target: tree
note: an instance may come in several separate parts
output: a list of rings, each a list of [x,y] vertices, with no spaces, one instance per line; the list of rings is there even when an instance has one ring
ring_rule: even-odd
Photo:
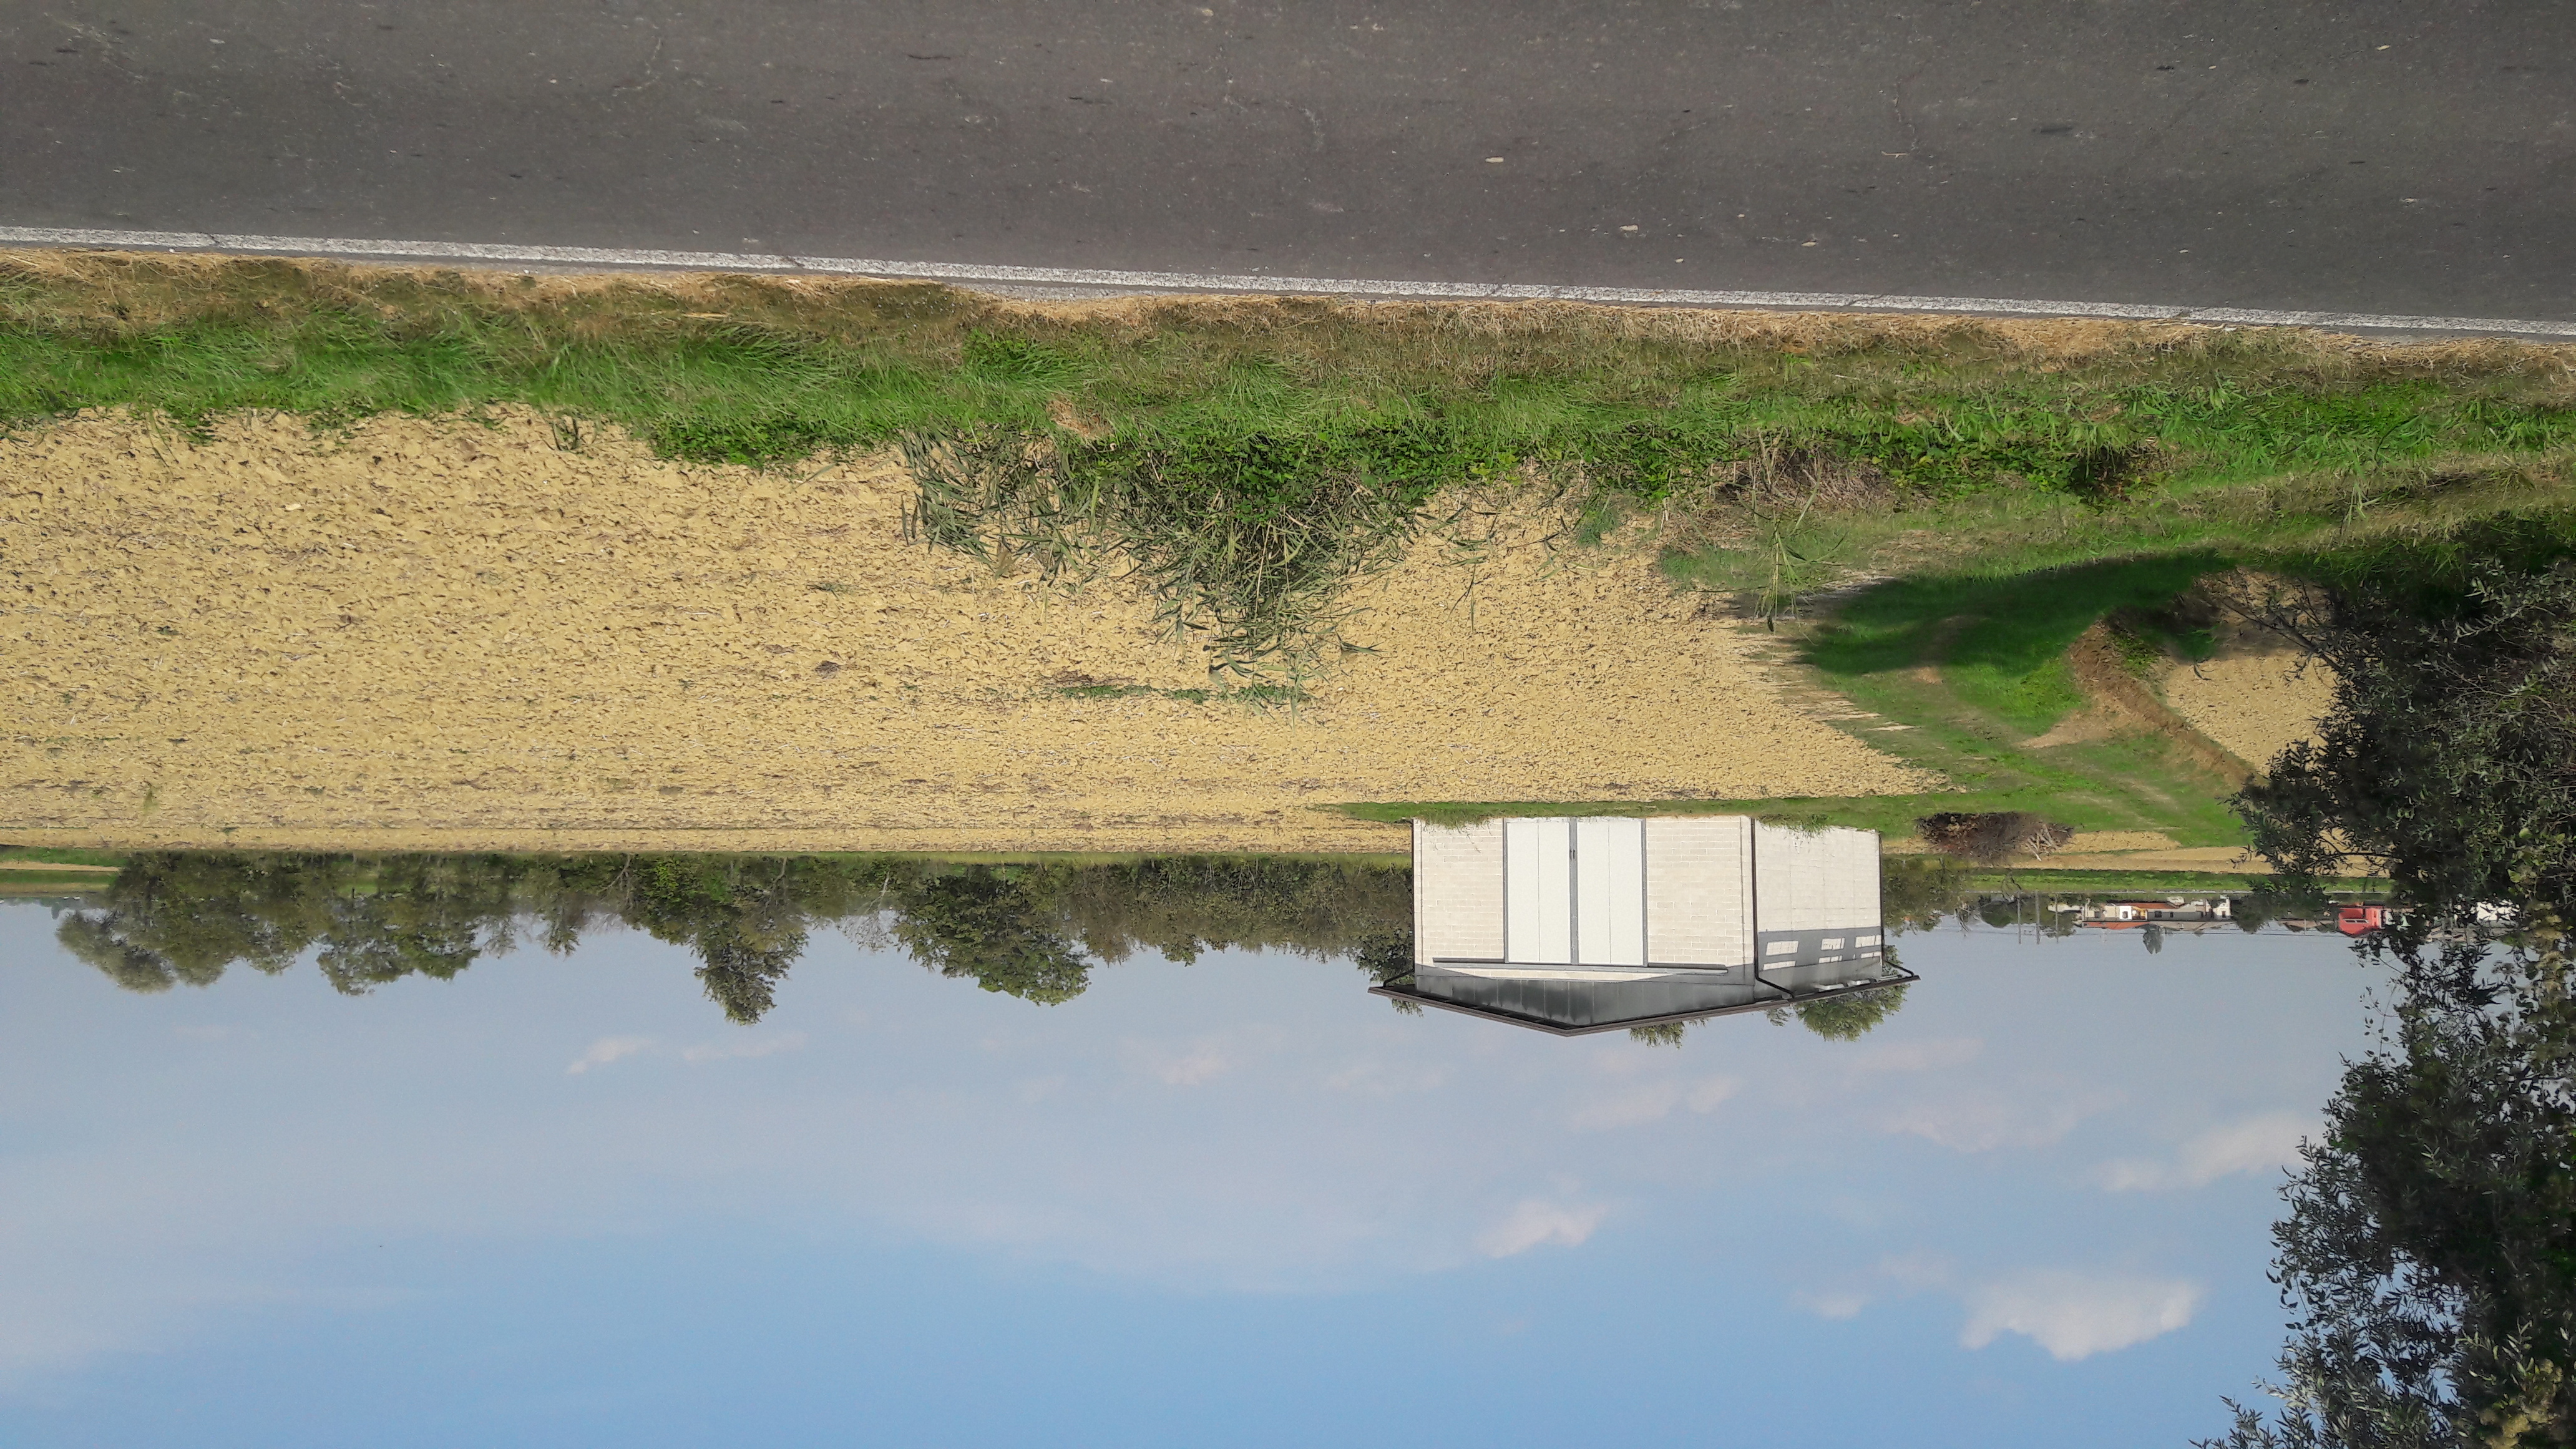
[[[693,944],[703,963],[696,972],[709,999],[717,1003],[731,1021],[742,1024],[756,1023],[774,1006],[776,989],[800,953],[806,938],[802,931],[795,932],[791,942],[762,945],[746,939],[738,929],[718,929],[702,932]]]
[[[989,867],[930,879],[903,903],[895,934],[917,961],[942,975],[974,979],[982,988],[1045,1004],[1067,1002],[1087,988],[1088,965],[1078,947],[1040,922],[1035,901],[1023,883]]]
[[[283,970],[332,929],[334,899],[347,872],[330,858],[277,855],[205,855],[155,851],[133,857],[108,886],[102,911],[73,913],[58,926],[57,939],[76,956],[131,990],[164,990],[176,984],[208,986],[237,960],[269,973]]]
[[[309,953],[337,990],[354,995],[409,975],[450,978],[487,954],[515,948],[524,933],[553,953],[570,953],[593,924],[615,920],[692,951],[706,992],[733,1020],[749,1023],[767,1013],[816,924],[895,916],[893,937],[931,968],[1035,1001],[1065,1001],[1083,990],[1091,960],[1121,960],[1141,946],[1186,963],[1204,949],[1242,947],[1377,960],[1410,957],[1410,877],[1404,868],[1263,858],[1167,857],[1101,865],[959,866],[910,857],[385,855],[169,853],[136,856],[114,880],[100,909],[72,913],[57,928],[63,947],[128,990],[211,985],[235,961],[282,971]]]
[[[2208,1449],[2448,1449],[2529,1449],[2576,1444],[2576,1082],[2576,1004],[2571,1004],[2568,938],[2554,915],[2540,914],[2533,934],[2507,952],[2470,940],[2400,951],[2402,995],[2390,1041],[2350,1068],[2286,1193],[2290,1213],[2276,1228],[2276,1280],[2295,1317],[2272,1392],[2285,1406],[2270,1419],[2235,1403],[2235,1426]]]
[[[1818,1000],[1797,1003],[1792,1009],[1800,1025],[1821,1038],[1831,1041],[1849,1041],[1861,1038],[1902,1007],[1909,984],[1848,992]]]
[[[2272,1417],[2236,1404],[2226,1449],[2529,1449],[2576,1444],[2576,1029],[2567,932],[2576,891],[2576,576],[2553,530],[2528,522],[2472,530],[2443,548],[2383,556],[2326,591],[2269,599],[2256,618],[2301,640],[2337,673],[2335,701],[2315,743],[2292,746],[2236,798],[2258,848],[2278,871],[2278,917],[2357,857],[2388,873],[2409,913],[2400,928],[2359,944],[2396,962],[2399,989],[2383,1044],[2349,1068],[2285,1195],[2289,1211],[2275,1230],[2275,1278],[2293,1315]],[[2519,937],[2489,941],[2492,903],[2515,905]]]
[[[2278,594],[2251,612],[2258,621],[2297,638],[2336,675],[2335,700],[2314,741],[2293,744],[2235,798],[2257,849],[2294,888],[2350,872],[2355,857],[2385,871],[2417,912],[2419,933],[2478,903],[2509,899],[2517,889],[2536,892],[2564,919],[2576,906],[2576,626],[2576,563],[2534,563],[2528,530],[2503,529],[2466,536],[2456,546],[2463,556],[2388,562],[2323,593]]]

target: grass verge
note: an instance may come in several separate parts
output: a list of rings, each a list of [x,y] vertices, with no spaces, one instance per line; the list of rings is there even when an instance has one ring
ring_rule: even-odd
[[[784,467],[821,453],[902,445],[923,487],[918,523],[933,541],[974,552],[1011,551],[1073,578],[1116,556],[1163,596],[1175,627],[1209,627],[1229,660],[1252,672],[1305,667],[1332,629],[1340,586],[1388,560],[1441,488],[1504,479],[1544,482],[1570,497],[1588,535],[1627,519],[1649,519],[1683,584],[1758,594],[1763,609],[1852,571],[2017,570],[2204,547],[2289,549],[2568,501],[2576,439],[2576,351],[2497,341],[2393,346],[2289,331],[2130,324],[1638,311],[1570,305],[1396,304],[1205,298],[1034,305],[929,285],[751,277],[542,278],[282,260],[22,253],[0,256],[0,428],[94,406],[154,409],[191,426],[232,408],[284,409],[325,427],[376,412],[446,413],[510,402],[556,414],[565,447],[598,422],[626,427],[672,457]]]
[[[2246,564],[2323,576],[2505,519],[2560,540],[2576,496],[2576,350],[2499,341],[2395,345],[2292,331],[2135,324],[1667,312],[1581,307],[1204,298],[1033,305],[928,285],[749,277],[543,278],[282,260],[23,253],[0,256],[0,429],[97,406],[157,410],[192,428],[229,409],[283,409],[326,428],[377,412],[466,413],[506,402],[549,412],[567,449],[600,423],[625,427],[673,458],[785,468],[816,455],[900,445],[921,488],[915,524],[929,541],[969,552],[1021,554],[1069,582],[1117,558],[1161,595],[1174,628],[1207,627],[1247,682],[1209,696],[1288,704],[1329,638],[1344,586],[1391,559],[1444,488],[1509,485],[1550,489],[1581,540],[1629,526],[1653,541],[1678,587],[1739,595],[1765,619],[1813,588],[1856,575],[1895,575],[1800,641],[1815,677],[1868,712],[1855,734],[1959,783],[1959,794],[1874,801],[1708,801],[1672,805],[1889,827],[1931,810],[2028,810],[2087,829],[2157,829],[2190,846],[2241,839],[2204,768],[2149,738],[2028,744],[2082,701],[2064,661],[2072,637],[2112,610],[2151,609],[2209,570]],[[1470,803],[1348,807],[1368,820],[1585,808]]]

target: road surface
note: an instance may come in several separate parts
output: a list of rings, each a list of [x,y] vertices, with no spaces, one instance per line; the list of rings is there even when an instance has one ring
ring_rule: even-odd
[[[231,0],[13,0],[0,11],[0,225],[789,253],[1004,265],[1271,275],[1920,294],[2576,320],[2576,7],[2552,3],[1836,3],[1832,0],[1389,0],[1385,3],[928,3]]]

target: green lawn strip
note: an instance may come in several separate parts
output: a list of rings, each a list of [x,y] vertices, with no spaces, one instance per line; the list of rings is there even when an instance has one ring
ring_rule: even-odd
[[[1991,791],[1833,798],[1786,797],[1592,802],[1361,802],[1314,806],[1368,822],[1401,823],[1418,818],[1436,825],[1464,825],[1497,818],[1547,816],[1750,815],[1772,824],[1873,829],[1896,839],[1915,836],[1917,820],[1934,813],[2029,810],[2083,830],[2164,829],[2179,835],[2174,814],[2151,816],[2102,791],[2053,792],[2031,788],[2020,792]],[[2180,843],[2213,845],[2240,843],[2232,835],[2222,839],[2201,838]],[[2195,833],[2207,837],[2215,820],[2232,820],[2222,809]]]
[[[1946,777],[1968,791],[2015,802],[2002,808],[2030,810],[2084,829],[2161,830],[2185,846],[2242,844],[2242,827],[2224,802],[2229,787],[2160,738],[2133,734],[2034,749],[2025,746],[2085,703],[2065,660],[2066,650],[2088,627],[2117,609],[2160,610],[2200,578],[2234,563],[2226,553],[2195,548],[2184,553],[2099,561],[2038,571],[1953,574],[1895,580],[1851,598],[1807,637],[1801,659],[1824,683],[1886,724],[1841,722],[1874,746]]]
[[[47,847],[12,845],[0,845],[0,862],[100,866],[123,866],[129,857],[129,853],[66,847]]]
[[[1977,869],[1966,870],[1961,879],[1972,889],[2029,894],[2096,895],[2129,894],[2160,896],[2172,893],[2244,893],[2264,889],[2273,882],[2269,875],[2221,872],[2137,870]],[[2384,878],[2349,877],[2320,883],[2331,894],[2385,894],[2390,884]]]
[[[1861,319],[1726,336],[1693,319],[1607,309],[1176,302],[1109,319],[1057,315],[934,285],[824,285],[751,277],[608,283],[571,293],[496,277],[250,259],[212,265],[141,258],[49,270],[0,260],[0,426],[87,407],[130,405],[196,422],[239,408],[278,409],[335,423],[379,412],[439,413],[510,402],[624,425],[676,457],[775,464],[923,430],[1006,428],[1052,437],[1109,468],[1146,440],[1198,455],[1195,471],[1252,466],[1283,442],[1320,448],[1381,478],[1471,479],[1515,462],[1581,461],[1602,486],[1652,500],[1726,462],[1805,449],[1867,464],[1919,499],[1974,493],[2006,479],[2037,493],[2115,497],[2140,477],[2240,479],[2301,471],[2346,474],[2446,458],[2521,458],[2576,444],[2576,400],[2557,350],[2502,344],[2446,351],[2356,348],[2287,331],[2159,333],[2061,355],[1974,321],[1939,329]],[[1058,404],[1092,421],[1080,436],[1058,427]]]
[[[2023,734],[2009,722],[1971,712],[1943,687],[1902,675],[1877,674],[1836,677],[1830,681],[1846,699],[1886,721],[1911,726],[1899,731],[1852,721],[1836,722],[1869,744],[1913,765],[1938,772],[1961,792],[1902,797],[1920,803],[1925,814],[1941,811],[2025,810],[2083,830],[2163,830],[2183,846],[2241,844],[2241,831],[2223,803],[2228,787],[2161,740],[2133,734],[2033,750],[2018,747]]]
[[[108,890],[117,878],[114,874],[98,872],[12,870],[0,873],[0,894],[17,895],[59,895],[68,892],[102,892]]]
[[[2427,521],[2426,526],[2335,529],[2296,547],[2208,547],[2019,570],[2003,565],[1892,580],[1848,599],[1801,640],[1801,662],[1821,682],[1877,719],[1836,723],[1878,748],[1940,774],[1975,795],[2014,803],[1976,808],[2028,809],[2085,829],[2162,829],[2183,845],[2241,844],[2245,838],[2222,781],[2163,741],[2140,733],[2032,750],[2025,745],[2084,703],[2065,660],[2067,647],[2094,622],[2123,609],[2154,616],[2199,578],[2238,565],[2330,583],[2364,576],[2404,579],[2429,599],[2455,588],[2471,557],[2506,558],[2537,566],[2576,551],[2576,517],[2559,498],[2524,495],[2483,518]],[[2188,653],[2191,640],[2159,641]]]

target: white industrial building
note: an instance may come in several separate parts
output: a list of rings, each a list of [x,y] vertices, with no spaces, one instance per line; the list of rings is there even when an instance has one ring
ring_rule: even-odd
[[[1547,817],[1493,820],[1454,828],[1415,822],[1413,856],[1415,970],[1410,982],[1381,988],[1382,993],[1568,1035],[1757,1008],[1913,979],[1886,959],[1882,933],[1878,836],[1873,830],[1780,828],[1744,816],[1678,815],[1643,818]]]

